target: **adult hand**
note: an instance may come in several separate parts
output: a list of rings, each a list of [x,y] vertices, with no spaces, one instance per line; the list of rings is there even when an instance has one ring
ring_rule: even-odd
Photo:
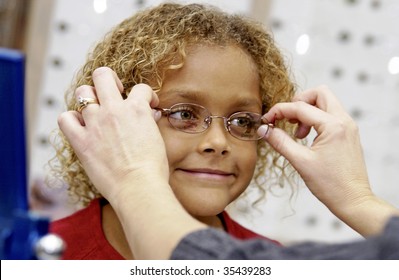
[[[150,87],[143,84],[134,87],[126,100],[122,98],[121,94],[123,87],[115,72],[106,67],[96,69],[93,73],[94,88],[86,85],[78,88],[75,93],[76,97],[91,98],[97,100],[98,104],[90,104],[80,112],[72,111],[66,112],[60,115],[58,120],[59,126],[76,153],[90,179],[103,196],[110,200],[114,196],[124,192],[124,186],[129,189],[129,183],[123,184],[125,181],[137,178],[151,180],[155,177],[161,180],[168,181],[169,172],[164,144],[155,121],[152,108],[158,104],[157,96]]]
[[[388,204],[375,197],[370,188],[357,126],[353,120],[346,112],[332,92],[325,85],[298,94],[292,102],[276,104],[263,117],[272,123],[279,120],[286,119],[293,123],[298,123],[297,138],[305,138],[313,127],[317,134],[310,146],[305,146],[295,141],[281,129],[275,128],[271,129],[264,138],[273,148],[284,156],[300,174],[310,191],[337,216],[360,233],[366,235],[378,232],[385,221],[385,215],[395,210]],[[264,135],[261,127],[259,133]],[[369,223],[365,223],[365,219],[369,219]]]

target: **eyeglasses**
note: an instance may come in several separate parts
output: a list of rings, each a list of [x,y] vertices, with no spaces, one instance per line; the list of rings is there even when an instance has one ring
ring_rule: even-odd
[[[167,117],[170,124],[176,129],[183,132],[194,134],[203,132],[209,128],[214,118],[220,118],[224,120],[225,129],[235,138],[246,141],[254,141],[259,140],[264,137],[258,135],[257,131],[260,126],[264,124],[262,121],[262,115],[260,114],[249,112],[238,112],[234,113],[228,117],[216,116],[212,116],[206,108],[200,105],[188,103],[179,103],[172,106],[168,109],[158,108],[155,109],[161,111],[162,115]],[[268,124],[268,128],[273,124]]]

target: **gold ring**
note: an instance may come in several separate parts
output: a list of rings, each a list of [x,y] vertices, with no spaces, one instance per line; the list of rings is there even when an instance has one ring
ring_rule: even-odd
[[[80,114],[84,108],[85,108],[90,104],[99,104],[97,100],[93,98],[85,98],[80,96],[79,95],[78,104],[77,110]]]

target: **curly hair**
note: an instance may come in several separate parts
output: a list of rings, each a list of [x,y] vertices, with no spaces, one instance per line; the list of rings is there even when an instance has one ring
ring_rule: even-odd
[[[157,93],[162,87],[165,72],[183,67],[188,46],[203,44],[214,46],[223,46],[232,45],[237,46],[244,50],[255,62],[260,79],[259,87],[262,100],[264,113],[277,103],[290,101],[294,94],[296,85],[291,81],[289,72],[282,55],[277,47],[271,34],[265,30],[261,24],[241,16],[228,14],[212,6],[196,4],[185,5],[169,3],[138,12],[115,27],[99,42],[88,56],[86,63],[77,73],[74,82],[64,95],[68,110],[76,110],[76,104],[74,93],[77,88],[82,85],[93,85],[92,74],[97,67],[107,66],[114,70],[120,79],[124,87],[122,95],[126,97],[134,85],[141,83],[149,84]],[[77,197],[82,204],[86,205],[94,198],[101,196],[86,174],[74,151],[60,131],[55,142],[56,156],[50,163],[50,167],[53,174],[62,179],[68,184],[70,194]],[[281,178],[288,177],[286,161],[280,161],[280,156],[263,141],[258,142],[258,159],[253,181],[264,197],[266,191],[264,186],[266,181],[269,186],[281,183]],[[280,122],[276,125],[292,134],[293,126],[286,122]]]

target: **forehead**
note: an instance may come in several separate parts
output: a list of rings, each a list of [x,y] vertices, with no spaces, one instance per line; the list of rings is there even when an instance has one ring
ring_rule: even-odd
[[[261,100],[259,88],[259,77],[256,65],[248,54],[243,50],[236,46],[217,46],[201,45],[188,48],[183,67],[173,70],[167,72],[161,89],[159,95],[161,103],[166,103],[171,106],[175,102],[193,102],[205,105],[220,104],[217,102],[222,102],[226,104],[239,104],[243,106],[256,106],[261,107]]]

